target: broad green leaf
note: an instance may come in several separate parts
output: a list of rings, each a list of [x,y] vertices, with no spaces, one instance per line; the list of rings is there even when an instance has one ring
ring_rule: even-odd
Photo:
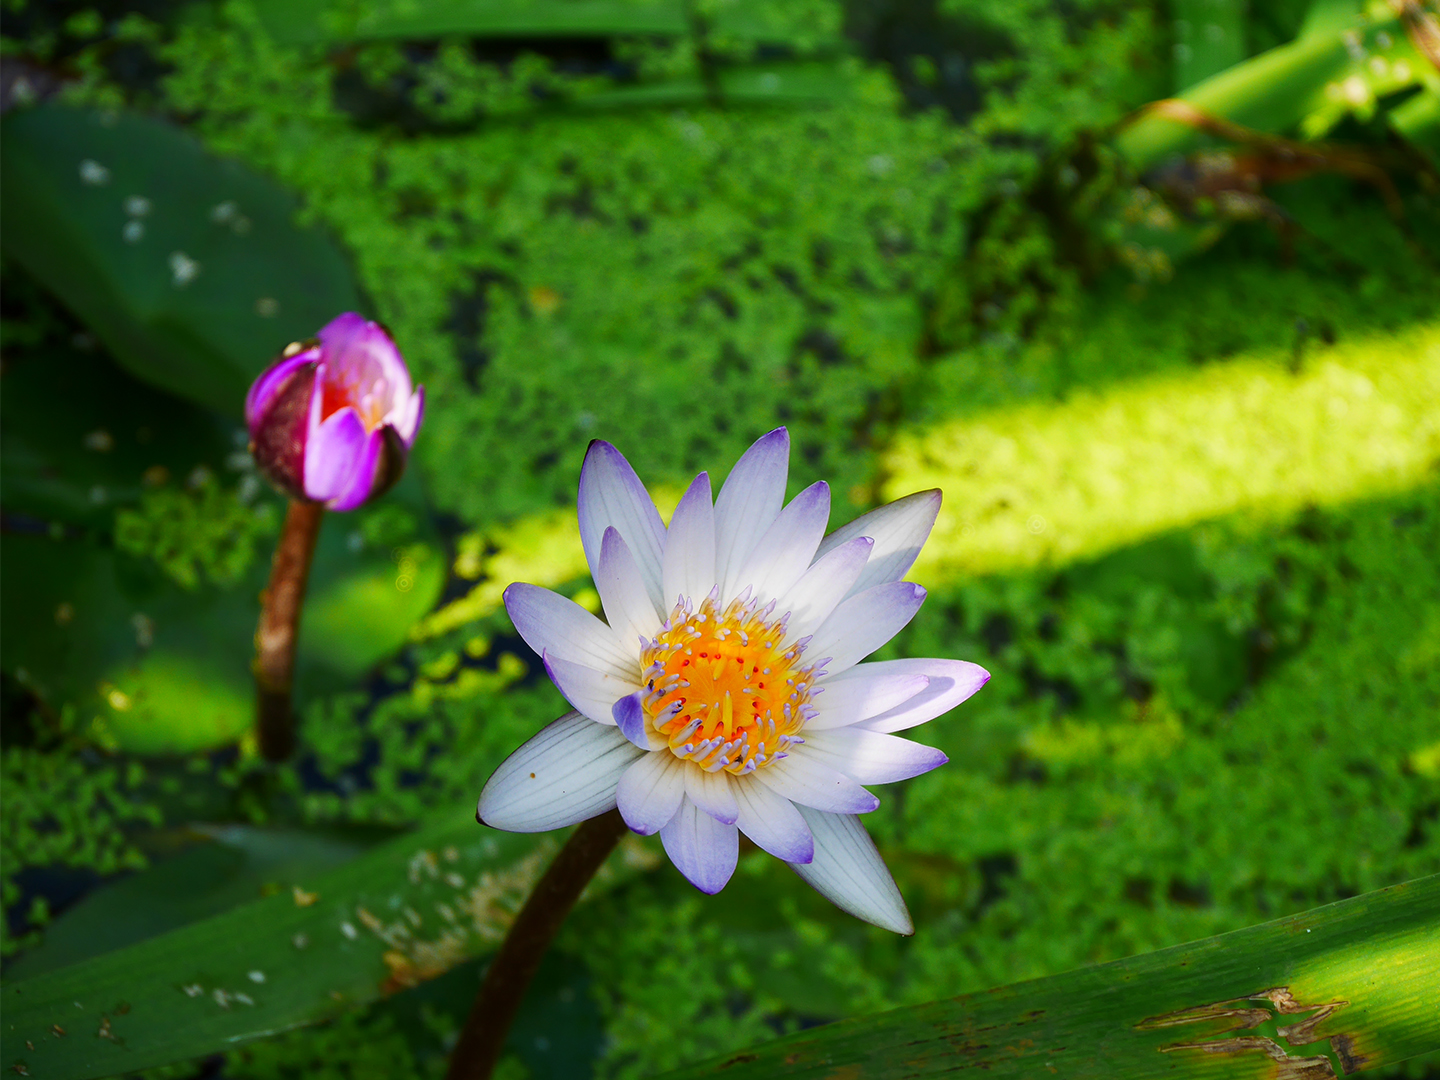
[[[1440,1001],[1440,875],[1393,887],[1233,933],[1068,973],[814,1029],[667,1076],[672,1080],[846,1077],[851,1080],[952,1075],[962,1069],[983,1070],[987,1076],[1098,1078],[1220,1077],[1318,1078],[1374,1068],[1440,1048],[1435,1002]]]
[[[7,983],[0,992],[3,1005],[3,1066],[53,1080],[82,1080],[188,1059],[329,1017],[444,973],[462,962],[490,952],[557,847],[554,840],[491,831],[475,824],[468,811],[446,813],[412,833],[384,844],[334,870],[302,873],[282,892],[102,956],[27,980]],[[596,879],[602,887],[653,863],[653,856],[627,843]]]
[[[219,473],[242,429],[126,376],[103,357],[78,348],[8,356],[0,402],[0,479],[6,511],[108,532],[113,524],[116,505],[135,503],[147,486],[185,480],[197,466]]]
[[[359,308],[359,299],[345,260],[326,236],[295,226],[296,199],[269,181],[206,153],[193,138],[167,123],[139,116],[45,105],[6,116],[0,138],[0,193],[5,221],[2,249],[59,297],[98,335],[121,364],[146,380],[232,416],[239,415],[249,383],[289,341],[307,337],[341,311]]]
[[[26,979],[119,949],[282,890],[357,857],[369,846],[357,835],[228,825],[192,827],[175,839],[190,846],[142,871],[105,885],[89,893],[47,926],[42,944],[17,958],[6,970],[7,980]]]

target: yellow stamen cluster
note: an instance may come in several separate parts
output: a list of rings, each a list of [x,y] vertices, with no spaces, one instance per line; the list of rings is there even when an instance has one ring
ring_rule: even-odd
[[[654,640],[645,646],[641,659],[647,691],[643,704],[647,726],[666,739],[672,752],[712,772],[723,769],[740,776],[786,756],[787,746],[804,741],[797,734],[815,711],[811,703],[816,665],[802,666],[801,657],[808,639],[787,642],[787,616],[768,622],[774,603],[765,608],[743,596],[733,601],[721,613],[714,593],[696,609],[688,600],[678,604]]]

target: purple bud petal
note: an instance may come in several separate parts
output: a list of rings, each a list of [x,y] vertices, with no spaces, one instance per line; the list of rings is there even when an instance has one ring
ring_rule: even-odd
[[[304,466],[312,409],[312,401],[317,365],[311,361],[289,369],[282,384],[267,388],[268,405],[251,426],[254,456],[259,468],[282,491],[293,497],[305,497]]]
[[[322,328],[314,342],[277,362],[257,379],[246,398],[246,414],[257,462],[264,473],[289,496],[325,502],[331,509],[350,510],[383,493],[399,479],[423,416],[424,388],[414,387],[400,352],[384,327],[355,313],[344,313]]]

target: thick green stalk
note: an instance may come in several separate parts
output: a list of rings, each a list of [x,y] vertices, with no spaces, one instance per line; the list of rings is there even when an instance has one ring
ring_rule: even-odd
[[[1203,112],[1263,132],[1280,133],[1292,128],[1307,115],[1325,106],[1327,88],[1350,68],[1352,61],[1343,31],[1312,33],[1218,73],[1177,95]],[[1143,171],[1168,157],[1189,150],[1204,137],[1194,127],[1150,111],[1129,124],[1115,138],[1115,147],[1134,170]],[[1370,23],[1367,29],[1402,37],[1406,33],[1398,18]]]

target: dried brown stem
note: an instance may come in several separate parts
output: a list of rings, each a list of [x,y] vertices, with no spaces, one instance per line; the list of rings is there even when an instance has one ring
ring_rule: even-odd
[[[257,689],[256,724],[261,754],[273,763],[285,760],[291,754],[295,741],[295,727],[291,697],[299,623],[308,575],[324,510],[323,504],[292,498],[274,556],[269,584],[262,596],[262,609],[255,637],[256,653],[253,667]]]
[[[490,1080],[519,1007],[544,954],[582,892],[627,830],[617,809],[582,823],[574,832],[527,899],[485,975],[449,1063],[446,1080]]]

